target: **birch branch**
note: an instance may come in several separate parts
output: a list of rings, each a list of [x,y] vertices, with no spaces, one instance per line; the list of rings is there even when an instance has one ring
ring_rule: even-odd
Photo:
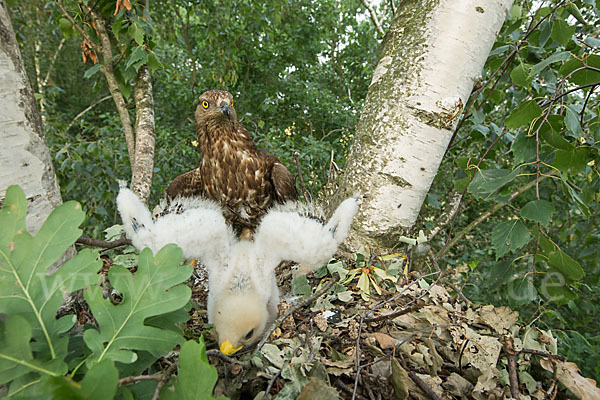
[[[112,98],[112,96],[111,95],[107,95],[89,106],[76,115],[71,121],[64,131],[67,132],[75,123],[78,120],[84,115],[88,112],[92,110],[94,107],[103,102],[107,100]]]
[[[462,194],[454,190],[450,193],[446,208],[443,212],[438,218],[439,223],[431,230],[428,236],[428,240],[429,242],[451,221],[458,211],[460,207],[461,202]]]
[[[498,203],[496,204],[486,212],[470,223],[461,231],[447,243],[445,247],[436,254],[435,259],[439,259],[444,256],[448,249],[452,248],[457,243],[469,232],[497,211],[510,203],[516,197],[535,186],[538,180],[534,180],[519,188],[514,192],[511,195],[509,199],[506,203]],[[551,174],[543,176],[539,180],[539,182],[555,174],[552,172]]]
[[[378,33],[382,35],[382,36],[386,35],[382,28],[376,14],[374,10],[371,6],[367,1],[368,0],[361,0],[362,4],[366,7],[375,26]]]

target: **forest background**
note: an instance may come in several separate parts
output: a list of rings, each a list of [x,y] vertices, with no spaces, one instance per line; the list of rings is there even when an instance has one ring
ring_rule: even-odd
[[[578,364],[585,376],[600,380],[599,296],[600,292],[600,181],[599,172],[600,107],[595,90],[600,83],[599,0],[523,1],[514,3],[459,124],[414,230],[432,230],[449,204],[459,197],[461,206],[447,229],[431,244],[443,267],[451,269],[455,285],[473,301],[514,307],[525,324],[534,323],[551,330],[560,338],[559,351]],[[156,204],[171,179],[198,164],[193,118],[197,96],[207,89],[224,88],[233,93],[238,113],[259,146],[274,153],[295,173],[294,152],[298,152],[306,188],[314,195],[343,168],[363,102],[377,62],[383,36],[401,2],[381,1],[370,13],[360,1],[313,0],[254,2],[152,1],[145,18],[123,18],[127,10],[116,16],[111,28],[114,39],[124,43],[114,69],[127,105],[133,111],[132,79],[144,64],[151,70],[156,130],[156,147],[150,204]],[[105,229],[120,222],[114,205],[118,179],[130,176],[128,152],[119,117],[97,61],[54,1],[7,1],[28,74],[44,121],[44,129],[64,200],[78,199],[86,212],[85,235],[103,239]],[[548,167],[542,183],[536,170],[539,165]],[[77,14],[76,2],[65,2],[72,14]],[[556,283],[553,271],[561,272],[563,282]]]

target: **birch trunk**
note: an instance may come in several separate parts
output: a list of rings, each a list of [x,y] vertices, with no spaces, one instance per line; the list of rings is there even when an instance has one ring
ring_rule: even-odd
[[[36,233],[50,212],[62,202],[49,151],[45,141],[39,112],[23,64],[5,2],[0,0],[0,165],[0,203],[4,200],[5,193],[8,186],[18,184],[23,188],[28,201],[27,228],[30,233]]]
[[[348,242],[349,246],[356,249],[362,242],[389,248],[396,246],[399,236],[404,235],[415,223],[426,195],[435,176],[463,107],[479,77],[497,35],[512,4],[512,0],[406,0],[399,6],[382,46],[382,56],[375,70],[356,131],[346,167],[332,200],[332,206],[346,196],[359,193],[364,196]]]

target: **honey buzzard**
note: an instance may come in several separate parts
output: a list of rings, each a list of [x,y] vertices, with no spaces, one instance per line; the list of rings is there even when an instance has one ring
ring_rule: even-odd
[[[203,196],[221,204],[225,218],[238,234],[245,236],[251,235],[266,212],[274,204],[297,199],[295,179],[288,169],[273,155],[256,147],[248,132],[238,120],[233,104],[233,97],[228,91],[212,90],[204,93],[200,96],[195,115],[199,147],[203,155],[199,167],[175,178],[166,190],[167,201],[178,197]]]

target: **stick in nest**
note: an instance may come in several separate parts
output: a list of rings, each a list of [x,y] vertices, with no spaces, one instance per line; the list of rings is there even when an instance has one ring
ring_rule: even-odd
[[[259,343],[255,351],[255,354],[259,352],[265,344],[272,333],[287,317],[291,315],[299,309],[311,303],[315,300],[320,297],[328,291],[339,279],[338,277],[333,277],[325,286],[311,296],[303,299],[292,307],[284,314],[275,320],[271,325],[265,332],[265,336],[263,338]]]

